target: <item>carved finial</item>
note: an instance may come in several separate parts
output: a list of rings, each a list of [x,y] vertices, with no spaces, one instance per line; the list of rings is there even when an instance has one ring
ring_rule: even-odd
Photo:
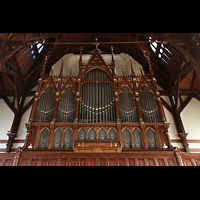
[[[97,47],[95,48],[98,49],[98,44],[99,46],[98,39],[99,38],[95,38],[95,43],[93,44]]]
[[[80,52],[82,55],[83,48],[81,45]]]
[[[150,55],[148,54],[146,54],[149,68],[149,71],[153,79],[154,76],[154,74],[151,64],[150,59]]]
[[[114,50],[113,46],[111,46],[111,50],[112,58],[112,63],[114,60],[114,56],[113,53],[114,55],[113,50]]]
[[[143,77],[144,73],[143,75],[143,69],[144,68],[140,67],[141,74]]]
[[[62,62],[60,71],[59,76],[61,78],[63,74],[63,68],[64,58],[62,58]]]
[[[134,72],[131,60],[131,57],[128,58],[130,58],[131,70],[132,76],[135,76],[135,72]]]
[[[122,73],[124,77],[124,68],[120,69],[122,70]]]
[[[44,62],[43,67],[41,72],[40,77],[44,76],[45,72],[46,65],[47,59],[47,55],[44,60]]]
[[[111,46],[111,52],[113,55],[113,50],[114,50],[113,46]]]
[[[54,68],[53,66],[51,69],[51,76],[53,76]]]
[[[72,75],[72,68],[70,68],[70,78]]]

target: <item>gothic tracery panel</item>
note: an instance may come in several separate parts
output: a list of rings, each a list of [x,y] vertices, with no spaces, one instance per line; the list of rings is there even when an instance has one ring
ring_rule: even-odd
[[[126,149],[130,149],[131,147],[131,140],[130,131],[128,129],[124,129],[122,133],[123,141],[123,148]]]
[[[132,133],[133,135],[134,148],[142,148],[142,144],[141,135],[140,131],[136,128],[135,128]]]
[[[45,149],[46,147],[47,149],[49,134],[49,130],[46,128],[42,130],[40,135],[39,148]]]
[[[54,148],[61,148],[62,136],[62,131],[59,127],[55,132],[54,134],[53,147]]]
[[[149,127],[146,131],[147,137],[149,148],[156,148],[156,142],[155,135],[154,131],[150,128]]]
[[[71,148],[72,140],[72,135],[73,133],[71,129],[69,127],[66,131],[65,129],[64,136],[63,148],[70,149]]]

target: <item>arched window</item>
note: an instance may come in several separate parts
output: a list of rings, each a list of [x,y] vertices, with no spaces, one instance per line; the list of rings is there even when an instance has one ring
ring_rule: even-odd
[[[147,134],[147,138],[149,146],[149,148],[156,148],[156,142],[155,135],[154,131],[150,128],[148,128],[146,132]]]
[[[130,149],[131,147],[131,140],[130,131],[128,129],[124,129],[122,133],[123,141],[123,148],[126,149]]]
[[[101,128],[98,133],[98,139],[101,140],[106,140],[106,131],[102,128]]]
[[[55,132],[54,134],[53,147],[54,148],[61,148],[62,136],[62,131],[59,127]]]
[[[89,130],[88,135],[88,139],[91,140],[96,140],[96,132],[93,128]]]
[[[142,143],[140,131],[136,128],[135,128],[132,133],[133,135],[134,148],[142,148]]]
[[[108,133],[109,140],[116,140],[117,139],[117,135],[116,131],[112,128],[111,128]]]
[[[71,129],[69,127],[64,133],[64,139],[63,148],[71,149],[69,148],[71,148],[72,139],[72,135],[73,133]]]
[[[170,58],[172,54],[172,53],[167,47],[162,44],[164,43],[159,44],[161,43],[158,43],[158,40],[153,40],[150,36],[149,38],[150,46],[154,53],[156,53],[159,59],[162,60],[165,64],[169,65],[170,60],[171,60]]]
[[[79,130],[78,135],[78,140],[86,140],[86,133],[85,128],[84,130],[83,128]]]
[[[39,148],[40,148],[44,149],[48,147],[48,144],[49,130],[46,128],[41,131],[41,132],[39,144]]]

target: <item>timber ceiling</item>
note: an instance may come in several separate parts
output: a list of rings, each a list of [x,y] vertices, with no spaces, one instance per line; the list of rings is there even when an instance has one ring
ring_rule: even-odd
[[[46,72],[50,71],[52,65],[60,59],[64,54],[71,53],[79,54],[81,45],[83,48],[83,53],[87,53],[94,49],[95,38],[98,38],[99,45],[99,49],[106,53],[111,53],[111,45],[114,49],[114,53],[127,53],[143,66],[144,71],[148,72],[147,60],[144,54],[144,51],[150,55],[152,65],[158,85],[164,89],[161,92],[162,95],[167,95],[170,93],[174,93],[174,95],[195,95],[199,99],[200,89],[200,77],[199,34],[189,33],[0,33],[0,98],[11,96],[16,97],[16,95],[21,96],[32,96],[35,94],[30,90],[36,85],[40,75],[45,56],[48,56]]]

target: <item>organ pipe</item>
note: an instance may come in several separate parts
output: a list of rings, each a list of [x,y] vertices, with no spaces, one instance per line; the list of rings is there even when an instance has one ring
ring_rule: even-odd
[[[88,123],[109,123],[114,122],[115,117],[114,119],[112,116],[114,112],[114,106],[112,106],[114,102],[113,99],[113,91],[111,82],[109,76],[103,71],[99,69],[94,69],[87,73],[83,82],[81,96],[80,109],[82,113],[82,116],[80,113],[79,118],[79,122]]]

